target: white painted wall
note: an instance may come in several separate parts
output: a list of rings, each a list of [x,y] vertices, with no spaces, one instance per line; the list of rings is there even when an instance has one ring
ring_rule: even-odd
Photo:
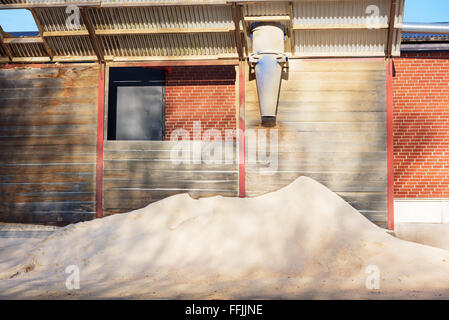
[[[404,223],[449,223],[449,199],[411,199],[405,200],[399,199],[394,201],[394,216],[395,224]]]

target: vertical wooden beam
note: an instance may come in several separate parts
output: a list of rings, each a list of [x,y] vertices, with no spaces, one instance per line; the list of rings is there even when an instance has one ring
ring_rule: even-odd
[[[81,15],[84,23],[88,31],[91,44],[96,54],[97,58],[100,63],[104,63],[104,56],[103,51],[100,45],[96,36],[95,29],[89,17],[88,10],[88,8],[80,8]]]
[[[249,53],[248,39],[247,28],[244,19],[244,6],[242,5],[238,7],[239,15],[240,19],[242,22],[243,41],[244,55],[246,57],[247,57]]]
[[[394,158],[393,127],[393,63],[392,59],[388,59],[387,63],[386,78],[386,82],[387,86],[386,90],[387,96],[387,205],[388,227],[389,230],[394,230],[394,168],[393,164]]]
[[[388,29],[387,46],[386,55],[387,59],[391,58],[392,54],[393,41],[395,28],[395,22],[396,10],[397,0],[391,0],[390,13]]]
[[[238,139],[239,177],[239,197],[246,197],[246,188],[245,155],[246,150],[245,145],[245,85],[246,81],[245,76],[245,71],[246,63],[242,61],[239,66],[238,82],[239,86],[239,120],[238,127],[239,125],[238,135]]]
[[[290,50],[292,55],[294,55],[295,51],[295,36],[294,38],[295,33],[293,27],[293,2],[289,2],[289,13],[290,19],[289,23],[290,35]]]
[[[99,67],[98,94],[98,109],[97,132],[97,151],[96,174],[96,218],[103,218],[103,163],[104,141],[104,106],[105,98],[104,100],[105,84],[105,75],[104,64],[100,64]]]
[[[235,27],[235,38],[237,49],[238,55],[240,60],[243,60],[243,48],[241,35],[240,26],[240,17],[238,8],[236,3],[232,3],[232,14]]]
[[[11,62],[13,58],[13,55],[10,47],[9,44],[4,43],[5,34],[1,26],[0,27],[0,43],[8,57],[8,58],[10,61]]]
[[[246,9],[245,5],[242,5],[241,8],[241,13],[243,30],[245,43],[246,56],[248,56],[249,53],[252,49],[252,47],[250,47],[250,42],[248,42],[248,37],[249,39],[248,32],[248,27],[247,23],[244,18],[245,18],[246,14]]]
[[[36,9],[32,8],[30,10],[32,14],[39,31],[40,38],[42,39],[46,52],[50,59],[51,60],[52,60],[54,56],[54,52],[53,51],[49,45],[46,39],[43,35],[44,35],[44,29],[42,24],[37,14]]]

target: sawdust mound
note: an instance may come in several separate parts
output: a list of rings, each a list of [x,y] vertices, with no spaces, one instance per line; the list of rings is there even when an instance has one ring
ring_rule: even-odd
[[[449,288],[449,251],[438,249],[396,239],[369,221],[337,195],[319,183],[307,177],[301,177],[281,190],[255,198],[233,198],[215,197],[196,200],[185,194],[175,195],[132,212],[69,226],[57,232],[41,243],[31,258],[34,268],[27,276],[51,277],[56,274],[63,275],[66,266],[75,265],[79,267],[83,281],[99,283],[127,279],[146,279],[154,286],[163,281],[166,288],[182,283],[189,283],[198,290],[198,284],[257,279],[295,278],[332,281],[335,288],[365,289],[366,269],[369,265],[376,265],[380,271],[383,288],[394,290],[408,290],[433,287]],[[188,284],[182,290],[189,292]],[[271,289],[266,287],[268,297]]]

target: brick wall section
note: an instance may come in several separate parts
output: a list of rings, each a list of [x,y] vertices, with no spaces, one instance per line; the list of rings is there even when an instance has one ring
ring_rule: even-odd
[[[171,134],[175,129],[185,129],[190,132],[192,140],[193,138],[193,125],[194,121],[201,121],[202,132],[209,129],[218,129],[222,134],[222,139],[225,139],[225,129],[236,129],[236,108],[235,85],[236,75],[234,66],[196,66],[194,67],[173,67],[166,77],[166,140],[170,140]]]
[[[396,73],[393,79],[394,141],[394,198],[449,198],[449,52],[428,52],[424,53],[405,53],[399,58],[393,59]]]

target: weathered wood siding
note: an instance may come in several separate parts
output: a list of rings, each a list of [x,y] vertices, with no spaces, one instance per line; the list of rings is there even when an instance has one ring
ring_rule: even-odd
[[[104,199],[103,206],[105,215],[125,212],[141,208],[151,203],[172,195],[183,193],[188,193],[193,197],[204,197],[217,195],[238,196],[238,172],[236,163],[220,164],[194,163],[192,159],[186,163],[177,164],[171,160],[171,151],[177,142],[169,141],[105,141],[104,154]]]
[[[385,227],[387,219],[387,170],[386,135],[386,89],[385,66],[384,61],[335,61],[291,60],[287,80],[282,81],[278,113],[278,133],[279,137],[278,150],[278,172],[264,174],[261,170],[269,165],[260,159],[254,164],[246,163],[246,190],[248,196],[255,196],[281,188],[302,175],[308,176],[324,184],[337,193],[371,220]],[[255,80],[246,82],[246,130],[259,128],[260,118]],[[247,151],[251,152],[253,147],[249,145],[247,140]]]
[[[37,68],[0,68],[0,221],[34,223],[63,224],[92,219],[95,215],[95,181],[97,122],[98,65],[86,64],[70,64],[72,65]]]

